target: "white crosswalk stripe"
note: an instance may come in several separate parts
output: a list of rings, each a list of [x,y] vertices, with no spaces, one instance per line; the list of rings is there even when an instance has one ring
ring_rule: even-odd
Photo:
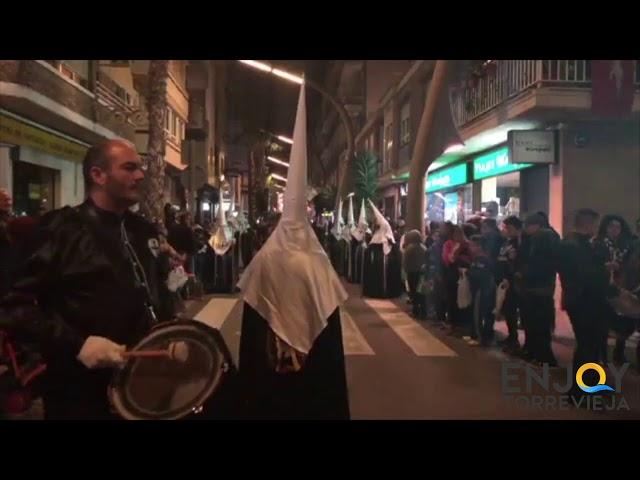
[[[405,312],[389,300],[366,299],[365,303],[377,313],[400,339],[418,356],[429,357],[454,357],[458,355],[427,330],[423,328]],[[231,321],[239,330],[241,323],[242,307],[238,297],[215,297],[210,299],[207,303],[193,319],[200,321],[215,329],[222,330],[223,325]],[[372,356],[376,354],[358,325],[347,309],[343,307],[341,311],[341,320],[344,350],[345,356]]]
[[[411,350],[418,356],[441,357],[455,357],[458,355],[427,330],[421,326],[399,307],[389,300],[385,300],[365,299],[365,303],[377,312],[378,314]]]
[[[345,356],[362,355],[375,355],[375,353],[357,326],[351,315],[349,313],[345,308],[341,308],[341,322],[344,350]]]
[[[242,311],[238,304],[239,299],[230,297],[213,297],[202,309],[194,318],[194,319],[202,322],[215,329],[221,329],[223,324],[229,320],[234,315],[241,315]]]

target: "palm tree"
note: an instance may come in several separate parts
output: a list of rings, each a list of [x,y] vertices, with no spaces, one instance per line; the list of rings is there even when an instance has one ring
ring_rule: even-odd
[[[164,194],[165,172],[164,156],[165,150],[164,123],[167,104],[167,84],[169,60],[151,60],[149,65],[147,105],[148,117],[148,145],[146,159],[147,170],[145,174],[145,180],[143,184],[143,197],[140,205],[141,213],[160,228],[164,234]]]
[[[352,173],[355,189],[356,204],[359,205],[362,198],[371,200],[375,202],[377,196],[378,184],[378,157],[372,152],[366,151],[357,155],[353,164]]]

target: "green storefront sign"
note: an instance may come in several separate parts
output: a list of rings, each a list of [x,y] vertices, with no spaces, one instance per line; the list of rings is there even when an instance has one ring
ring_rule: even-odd
[[[426,190],[428,193],[433,192],[450,187],[460,185],[467,183],[467,164],[461,164],[456,166],[438,171],[427,175]]]
[[[473,170],[474,180],[478,180],[495,176],[523,169],[532,166],[532,164],[513,164],[509,163],[509,156],[508,147],[505,147],[475,158],[473,162]]]

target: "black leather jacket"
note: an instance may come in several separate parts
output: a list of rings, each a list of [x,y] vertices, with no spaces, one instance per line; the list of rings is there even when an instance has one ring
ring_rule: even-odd
[[[609,276],[605,267],[606,258],[601,250],[592,244],[589,236],[572,232],[561,241],[560,266],[559,270],[563,294],[563,305],[567,308],[596,301],[603,302],[609,292]]]
[[[43,355],[48,367],[48,376],[63,376],[81,383],[88,376],[101,376],[85,369],[76,357],[86,338],[91,335],[104,336],[118,343],[130,346],[139,341],[152,326],[146,303],[153,303],[160,321],[171,319],[173,312],[158,307],[166,288],[164,281],[168,273],[168,259],[163,266],[155,227],[138,215],[128,212],[121,216],[98,208],[88,200],[76,208],[67,207],[47,214],[40,221],[36,250],[17,271],[10,292],[0,302],[0,328],[6,329],[19,341],[34,345]],[[133,266],[127,255],[121,235],[122,224],[142,266],[148,283],[150,295],[136,279]]]

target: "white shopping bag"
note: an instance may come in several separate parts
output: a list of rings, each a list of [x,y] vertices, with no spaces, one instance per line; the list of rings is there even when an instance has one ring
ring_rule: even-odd
[[[467,269],[460,269],[460,277],[458,282],[457,299],[457,305],[459,309],[464,309],[470,306],[472,302],[472,296],[468,277],[467,273]]]
[[[495,307],[492,313],[497,315],[501,312],[506,296],[507,290],[508,292],[509,284],[505,278],[498,286],[496,290],[496,300]]]

